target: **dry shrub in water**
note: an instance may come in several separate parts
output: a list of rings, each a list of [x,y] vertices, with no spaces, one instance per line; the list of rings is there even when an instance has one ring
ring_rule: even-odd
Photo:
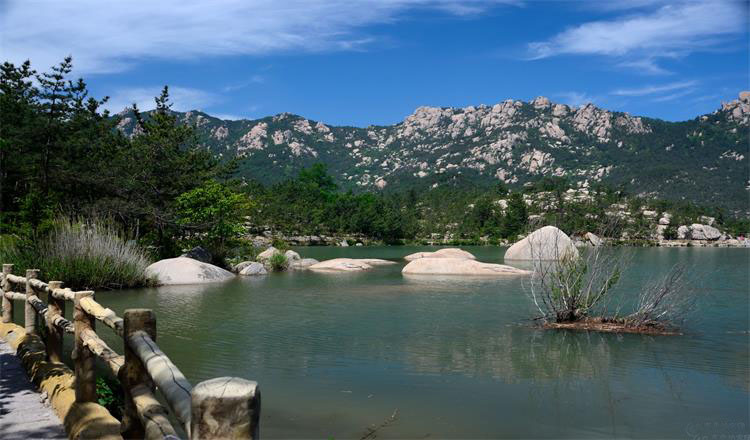
[[[579,257],[568,253],[553,261],[533,260],[533,275],[526,289],[544,322],[557,324],[581,322],[585,320],[590,324],[597,320],[610,325],[616,325],[630,329],[654,329],[671,330],[677,328],[695,308],[696,292],[688,287],[685,265],[675,265],[662,277],[646,285],[633,296],[635,303],[632,307],[633,312],[624,316],[620,313],[623,298],[620,298],[614,311],[609,308],[611,292],[628,266],[633,253],[629,250],[604,246],[583,248]],[[561,249],[554,242],[554,249]]]
[[[671,327],[678,326],[683,323],[690,313],[695,310],[697,297],[694,289],[690,288],[686,276],[686,266],[679,264],[672,267],[665,276],[650,283],[640,292],[635,311],[623,319],[626,324],[633,327]]]

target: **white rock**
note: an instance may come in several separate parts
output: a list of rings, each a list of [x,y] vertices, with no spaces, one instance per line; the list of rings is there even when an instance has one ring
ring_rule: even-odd
[[[555,260],[560,259],[567,255],[577,257],[579,254],[572,241],[564,232],[553,226],[545,226],[533,232],[528,236],[512,245],[506,252],[504,258],[506,260]]]
[[[711,226],[702,224],[692,224],[690,227],[690,235],[693,240],[718,240],[721,236],[721,232],[717,229]]]
[[[152,264],[146,268],[146,275],[157,279],[158,284],[163,285],[198,284],[218,282],[222,282],[234,278],[234,274],[226,270],[216,266],[185,257],[176,257],[178,258],[165,259]]]
[[[242,262],[237,264],[232,267],[232,271],[235,273],[238,273],[251,264],[255,262],[251,261],[244,261]]]
[[[393,261],[381,259],[369,259],[366,258],[362,259],[357,259],[355,260],[372,266],[392,265],[397,263]]]
[[[272,256],[281,254],[281,252],[277,249],[275,247],[271,246],[269,248],[257,255],[256,260],[261,262],[264,261],[270,260]]]
[[[263,264],[257,262],[253,262],[242,269],[239,274],[244,276],[265,275],[267,274],[267,271]]]
[[[662,217],[658,220],[659,225],[669,225],[671,220],[671,215],[667,213],[663,213]]]
[[[596,235],[590,232],[585,233],[585,237],[589,242],[591,245],[596,246],[602,246],[603,244],[602,240]]]
[[[714,217],[704,216],[700,216],[699,220],[704,224],[706,224],[710,226],[713,226],[715,222],[715,218]]]
[[[474,260],[476,257],[470,253],[466,251],[462,250],[458,248],[444,248],[438,250],[434,252],[419,252],[408,255],[404,257],[405,260],[410,261],[423,258],[455,258],[470,259]]]
[[[342,240],[339,245],[339,246],[344,247],[348,247],[349,245],[347,241],[346,240]]]
[[[680,225],[682,226],[679,226],[677,231],[678,235],[678,239],[686,239],[690,233],[690,229],[686,226],[684,225]]]
[[[347,258],[335,258],[337,259],[326,260],[309,266],[309,270],[320,271],[341,271],[346,272],[367,270],[373,268],[373,266],[360,260]]]
[[[300,254],[292,250],[287,250],[284,254],[284,255],[287,259],[288,263],[289,262],[301,259]]]
[[[532,272],[504,265],[479,262],[472,259],[462,258],[419,258],[410,262],[402,269],[402,273],[408,275],[470,275],[493,276],[516,275],[527,275]]]

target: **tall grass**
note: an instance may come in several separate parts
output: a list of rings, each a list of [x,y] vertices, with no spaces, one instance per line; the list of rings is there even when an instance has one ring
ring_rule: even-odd
[[[51,231],[46,237],[35,240],[7,239],[0,240],[0,259],[5,263],[12,263],[16,265],[15,272],[20,273],[26,268],[37,268],[42,270],[41,277],[47,280],[62,280],[68,287],[80,289],[122,288],[149,285],[154,283],[145,274],[145,269],[150,263],[147,254],[134,242],[128,241],[126,236],[113,222],[99,219],[89,220],[60,218],[56,220]]]

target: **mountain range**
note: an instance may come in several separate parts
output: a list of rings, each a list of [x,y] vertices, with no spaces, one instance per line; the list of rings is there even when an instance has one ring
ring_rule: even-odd
[[[366,127],[334,126],[288,113],[251,120],[223,120],[199,111],[177,112],[178,120],[195,126],[201,143],[219,156],[242,158],[239,173],[241,177],[269,184],[297,175],[300,169],[318,162],[324,162],[342,189],[388,191],[412,188],[424,190],[442,185],[491,185],[501,182],[513,187],[537,180],[543,176],[563,176],[583,186],[597,182],[624,186],[629,193],[724,207],[735,215],[750,215],[748,196],[750,189],[748,171],[750,115],[750,92],[741,92],[738,99],[725,103],[716,111],[687,121],[672,122],[606,110],[591,104],[573,107],[540,97],[528,102],[509,100],[489,106],[483,105],[461,108],[439,107],[421,107],[396,125]],[[131,112],[120,112],[119,129],[130,136],[138,130]]]

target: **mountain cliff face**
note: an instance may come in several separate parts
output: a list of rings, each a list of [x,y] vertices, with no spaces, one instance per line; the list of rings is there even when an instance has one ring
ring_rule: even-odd
[[[590,104],[575,108],[539,97],[530,102],[508,100],[494,105],[460,108],[420,107],[402,122],[391,126],[372,126],[365,128],[332,126],[287,113],[255,120],[227,121],[196,111],[178,114],[181,120],[196,126],[202,143],[218,155],[243,158],[240,174],[268,184],[296,175],[300,168],[324,161],[342,188],[382,190],[435,187],[441,185],[505,183],[514,187],[544,176],[564,176],[584,186],[601,181],[616,185],[623,184],[629,192],[723,206],[739,214],[747,213],[750,184],[748,177],[750,110],[750,92],[742,92],[737,100],[724,104],[716,112],[683,122],[669,122],[605,110]],[[120,129],[130,135],[136,130],[131,114],[121,113]]]

